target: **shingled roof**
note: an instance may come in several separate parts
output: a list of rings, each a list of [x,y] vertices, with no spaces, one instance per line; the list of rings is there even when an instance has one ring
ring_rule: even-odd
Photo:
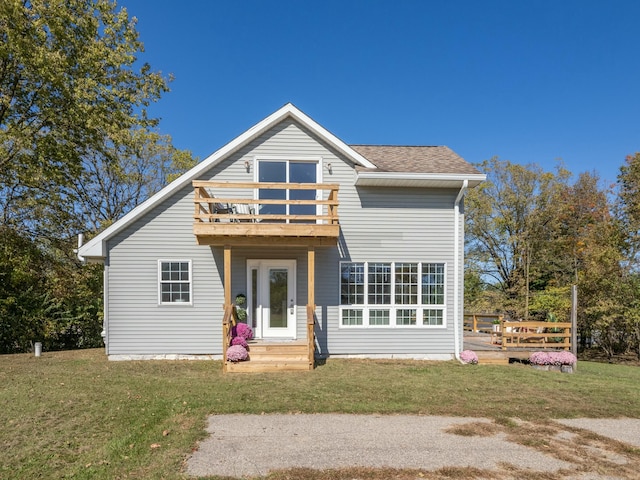
[[[358,167],[359,171],[370,171],[435,174],[481,174],[477,169],[446,146],[403,146],[381,145],[350,145],[351,148],[377,166],[376,170]]]

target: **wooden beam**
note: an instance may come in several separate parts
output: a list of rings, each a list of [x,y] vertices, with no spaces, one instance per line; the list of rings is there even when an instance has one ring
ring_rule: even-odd
[[[299,183],[277,182],[219,182],[213,181],[193,180],[192,184],[194,188],[200,187],[219,188],[236,188],[251,189],[255,188],[268,189],[280,189],[303,190],[315,190],[319,189],[326,190],[335,190],[339,189],[339,184],[317,183]]]
[[[231,304],[231,246],[227,244],[224,247],[224,298],[225,308]]]
[[[195,235],[228,236],[258,236],[267,237],[271,236],[278,237],[330,237],[337,238],[339,235],[339,225],[335,224],[309,224],[261,223],[252,223],[248,222],[242,223],[226,223],[217,222],[213,223],[194,223],[193,231]]]
[[[315,307],[315,246],[309,246],[307,252],[307,264],[308,276],[307,283],[308,295],[308,299],[307,304]]]
[[[269,247],[273,246],[302,247],[312,246],[317,247],[333,247],[337,245],[337,237],[299,237],[259,236],[255,237],[215,236],[196,234],[196,240],[198,245],[216,246],[221,247],[231,244],[235,247],[250,246],[258,246]]]

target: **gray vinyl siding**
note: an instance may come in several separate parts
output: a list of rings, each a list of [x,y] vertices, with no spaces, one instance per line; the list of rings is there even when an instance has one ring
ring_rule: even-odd
[[[223,295],[221,278],[211,248],[197,245],[193,233],[193,188],[184,188],[170,199],[109,241],[108,274],[109,278],[108,355],[139,354],[208,354],[221,352],[221,330]],[[158,259],[187,260],[192,261],[192,305],[159,305],[158,292]]]
[[[254,181],[254,159],[265,156],[300,157],[317,157],[332,164],[331,174],[324,166],[322,182],[340,184],[338,213],[342,227],[338,247],[316,248],[317,344],[322,355],[393,354],[453,354],[454,204],[458,190],[444,190],[356,187],[354,165],[293,121],[284,121],[212,168],[199,178],[226,181]],[[220,354],[221,349],[223,249],[197,245],[193,233],[193,189],[185,187],[108,242],[108,309],[107,332],[109,354]],[[372,262],[434,262],[446,264],[446,328],[339,328],[339,261]],[[307,261],[306,249],[240,248],[232,250],[232,296],[246,292],[246,259],[296,258],[297,263],[297,338],[306,338]],[[192,264],[193,306],[158,305],[158,259],[190,260]],[[245,160],[250,163],[250,172],[245,168]],[[460,291],[462,296],[462,276],[460,272]]]

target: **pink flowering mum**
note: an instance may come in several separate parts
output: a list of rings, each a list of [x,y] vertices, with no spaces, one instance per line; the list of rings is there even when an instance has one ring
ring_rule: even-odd
[[[460,353],[460,358],[464,363],[469,364],[476,364],[478,363],[478,359],[477,355],[474,351],[470,350],[465,350]]]
[[[248,352],[246,348],[240,345],[231,345],[227,350],[226,356],[228,361],[234,362],[245,361],[248,357]]]
[[[535,352],[531,354],[529,360],[531,365],[574,365],[577,361],[575,355],[567,351],[558,351],[556,352]]]
[[[246,340],[251,340],[253,337],[253,331],[251,327],[245,323],[243,323],[239,322],[235,327],[235,336],[242,337]]]
[[[234,345],[240,345],[246,349],[248,348],[248,344],[245,338],[240,336],[237,336],[232,338],[231,343],[232,347]]]

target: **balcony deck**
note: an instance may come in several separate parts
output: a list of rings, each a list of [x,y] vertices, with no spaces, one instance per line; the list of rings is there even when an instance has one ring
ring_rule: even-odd
[[[334,184],[245,182],[241,183],[202,181],[193,181],[195,210],[194,217],[194,234],[199,245],[224,245],[231,242],[235,245],[251,245],[269,243],[283,245],[305,245],[328,246],[335,245],[339,236],[338,207],[338,185]],[[300,197],[313,196],[303,192],[316,192],[315,199],[295,199]],[[263,197],[283,196],[287,198],[256,198]]]

